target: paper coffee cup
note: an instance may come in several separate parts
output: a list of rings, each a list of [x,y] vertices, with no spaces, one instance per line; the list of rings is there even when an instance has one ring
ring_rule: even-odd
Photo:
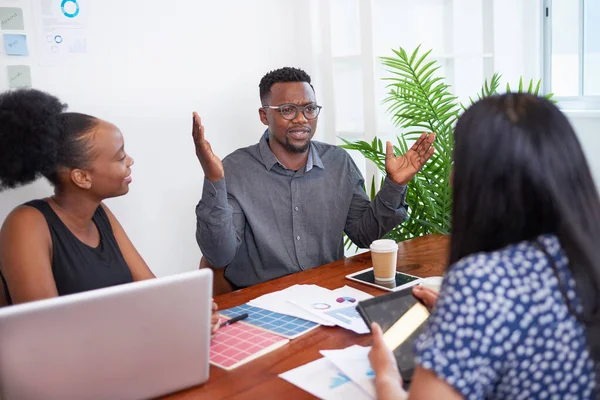
[[[382,286],[389,289],[393,289],[397,287],[396,281],[395,279],[391,280],[383,280],[375,279],[374,282],[377,285]]]
[[[395,280],[397,259],[398,244],[394,240],[386,239],[381,239],[373,242],[370,247],[374,275],[376,280],[387,281]]]

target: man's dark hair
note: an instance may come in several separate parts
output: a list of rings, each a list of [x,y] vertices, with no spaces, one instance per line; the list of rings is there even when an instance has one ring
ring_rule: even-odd
[[[314,88],[311,84],[311,77],[302,69],[291,67],[285,67],[271,71],[264,75],[259,84],[259,92],[262,105],[267,105],[270,95],[271,88],[275,83],[296,82],[305,82],[309,84],[314,92]]]

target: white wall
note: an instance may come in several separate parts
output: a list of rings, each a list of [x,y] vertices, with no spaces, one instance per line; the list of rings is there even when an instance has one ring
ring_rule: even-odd
[[[33,86],[56,94],[74,110],[91,114],[115,123],[124,133],[127,151],[135,158],[130,194],[107,202],[152,270],[161,276],[198,268],[200,252],[195,241],[195,206],[200,198],[203,174],[195,155],[191,135],[191,114],[194,109],[201,114],[207,135],[217,155],[224,156],[237,148],[257,142],[264,128],[258,118],[258,83],[263,74],[272,69],[287,65],[310,68],[311,57],[303,25],[297,22],[307,12],[295,0],[231,0],[227,1],[155,0],[87,0],[91,14],[88,41],[89,54],[84,64],[69,66],[40,66],[33,37],[34,20],[28,0],[11,0],[10,5],[18,4],[24,8],[31,56],[18,61],[32,64]],[[0,193],[0,224],[12,208],[28,200],[51,195],[51,189],[46,182],[40,181],[30,186]]]
[[[304,2],[292,0],[194,0],[173,0],[166,3],[161,0],[86,0],[90,8],[89,53],[83,65],[49,67],[40,65],[33,37],[35,30],[30,0],[0,0],[0,4],[19,5],[25,9],[31,56],[17,60],[32,65],[34,86],[57,94],[75,110],[92,114],[118,124],[125,136],[127,149],[135,159],[132,188],[128,195],[108,202],[142,255],[156,274],[160,276],[195,269],[201,256],[194,238],[195,224],[194,208],[200,196],[203,175],[194,154],[190,131],[192,110],[196,110],[202,115],[207,134],[217,154],[224,156],[239,147],[256,143],[263,128],[257,117],[259,80],[266,71],[285,65],[301,66],[313,75],[319,99],[325,106],[316,138],[335,142],[338,133],[335,127],[336,99],[347,93],[348,100],[362,102],[361,73],[332,76],[330,69],[337,62],[350,65],[361,58],[344,60],[340,48],[323,48],[323,42],[337,43],[341,38],[315,8],[327,8],[323,0]],[[494,55],[484,61],[483,72],[498,71],[512,84],[520,77],[541,78],[541,0],[495,0],[490,12],[489,0],[421,0],[418,7],[408,0],[337,0],[330,10],[348,10],[348,25],[355,30],[359,1],[373,1],[373,48],[376,56],[391,54],[388,48],[420,43],[463,58],[455,64],[453,82],[461,97],[482,83],[481,53]],[[569,112],[569,116],[579,136],[600,188],[600,159],[596,155],[600,149],[600,114]],[[13,207],[28,200],[52,194],[49,185],[41,181],[30,186],[0,194],[0,224]],[[390,125],[384,120],[385,106],[377,103],[378,134],[386,134]],[[460,12],[466,8],[485,18],[470,25]],[[492,34],[470,44],[467,38],[482,30]],[[381,96],[381,82],[377,81],[375,89],[378,103]],[[418,28],[405,30],[402,21],[409,22]],[[17,61],[1,57],[0,66]],[[6,79],[0,73],[0,86],[5,89]],[[382,72],[377,64],[376,74],[379,79]],[[469,64],[469,55],[474,55],[473,65]],[[453,13],[444,11],[449,4]]]

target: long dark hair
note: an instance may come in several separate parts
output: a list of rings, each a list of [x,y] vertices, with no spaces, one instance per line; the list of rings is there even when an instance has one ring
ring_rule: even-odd
[[[486,98],[473,105],[458,120],[455,131],[453,220],[450,255],[451,265],[469,254],[497,250],[509,244],[532,239],[544,233],[555,233],[567,255],[579,296],[583,304],[583,313],[577,316],[585,325],[591,355],[597,366],[600,362],[600,199],[588,165],[575,133],[567,119],[554,104],[545,99],[526,94],[506,94]]]
[[[20,89],[0,93],[0,190],[12,188],[32,182],[41,176],[45,177],[55,186],[59,187],[58,169],[62,167],[69,168],[84,168],[92,157],[93,153],[90,143],[86,138],[86,133],[90,132],[98,120],[94,117],[85,114],[65,112],[67,106],[54,96],[34,89]]]

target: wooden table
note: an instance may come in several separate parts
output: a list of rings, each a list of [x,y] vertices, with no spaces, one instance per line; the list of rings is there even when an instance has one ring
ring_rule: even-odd
[[[360,335],[339,327],[326,327],[322,326],[298,338],[292,340],[281,348],[237,368],[229,372],[211,365],[209,381],[203,385],[165,397],[165,399],[189,399],[204,398],[213,400],[220,399],[260,399],[283,398],[287,400],[313,398],[310,394],[278,377],[279,374],[322,357],[318,350],[340,349],[356,344],[367,346],[371,344],[371,335]],[[261,295],[286,288],[295,284],[316,284],[329,289],[335,289],[347,285],[374,295],[380,295],[388,292],[345,279],[347,274],[371,267],[370,252],[362,254],[241,290],[214,298],[222,310],[243,304]],[[397,270],[422,277],[441,275],[447,265],[449,237],[438,235],[430,235],[399,243]]]

